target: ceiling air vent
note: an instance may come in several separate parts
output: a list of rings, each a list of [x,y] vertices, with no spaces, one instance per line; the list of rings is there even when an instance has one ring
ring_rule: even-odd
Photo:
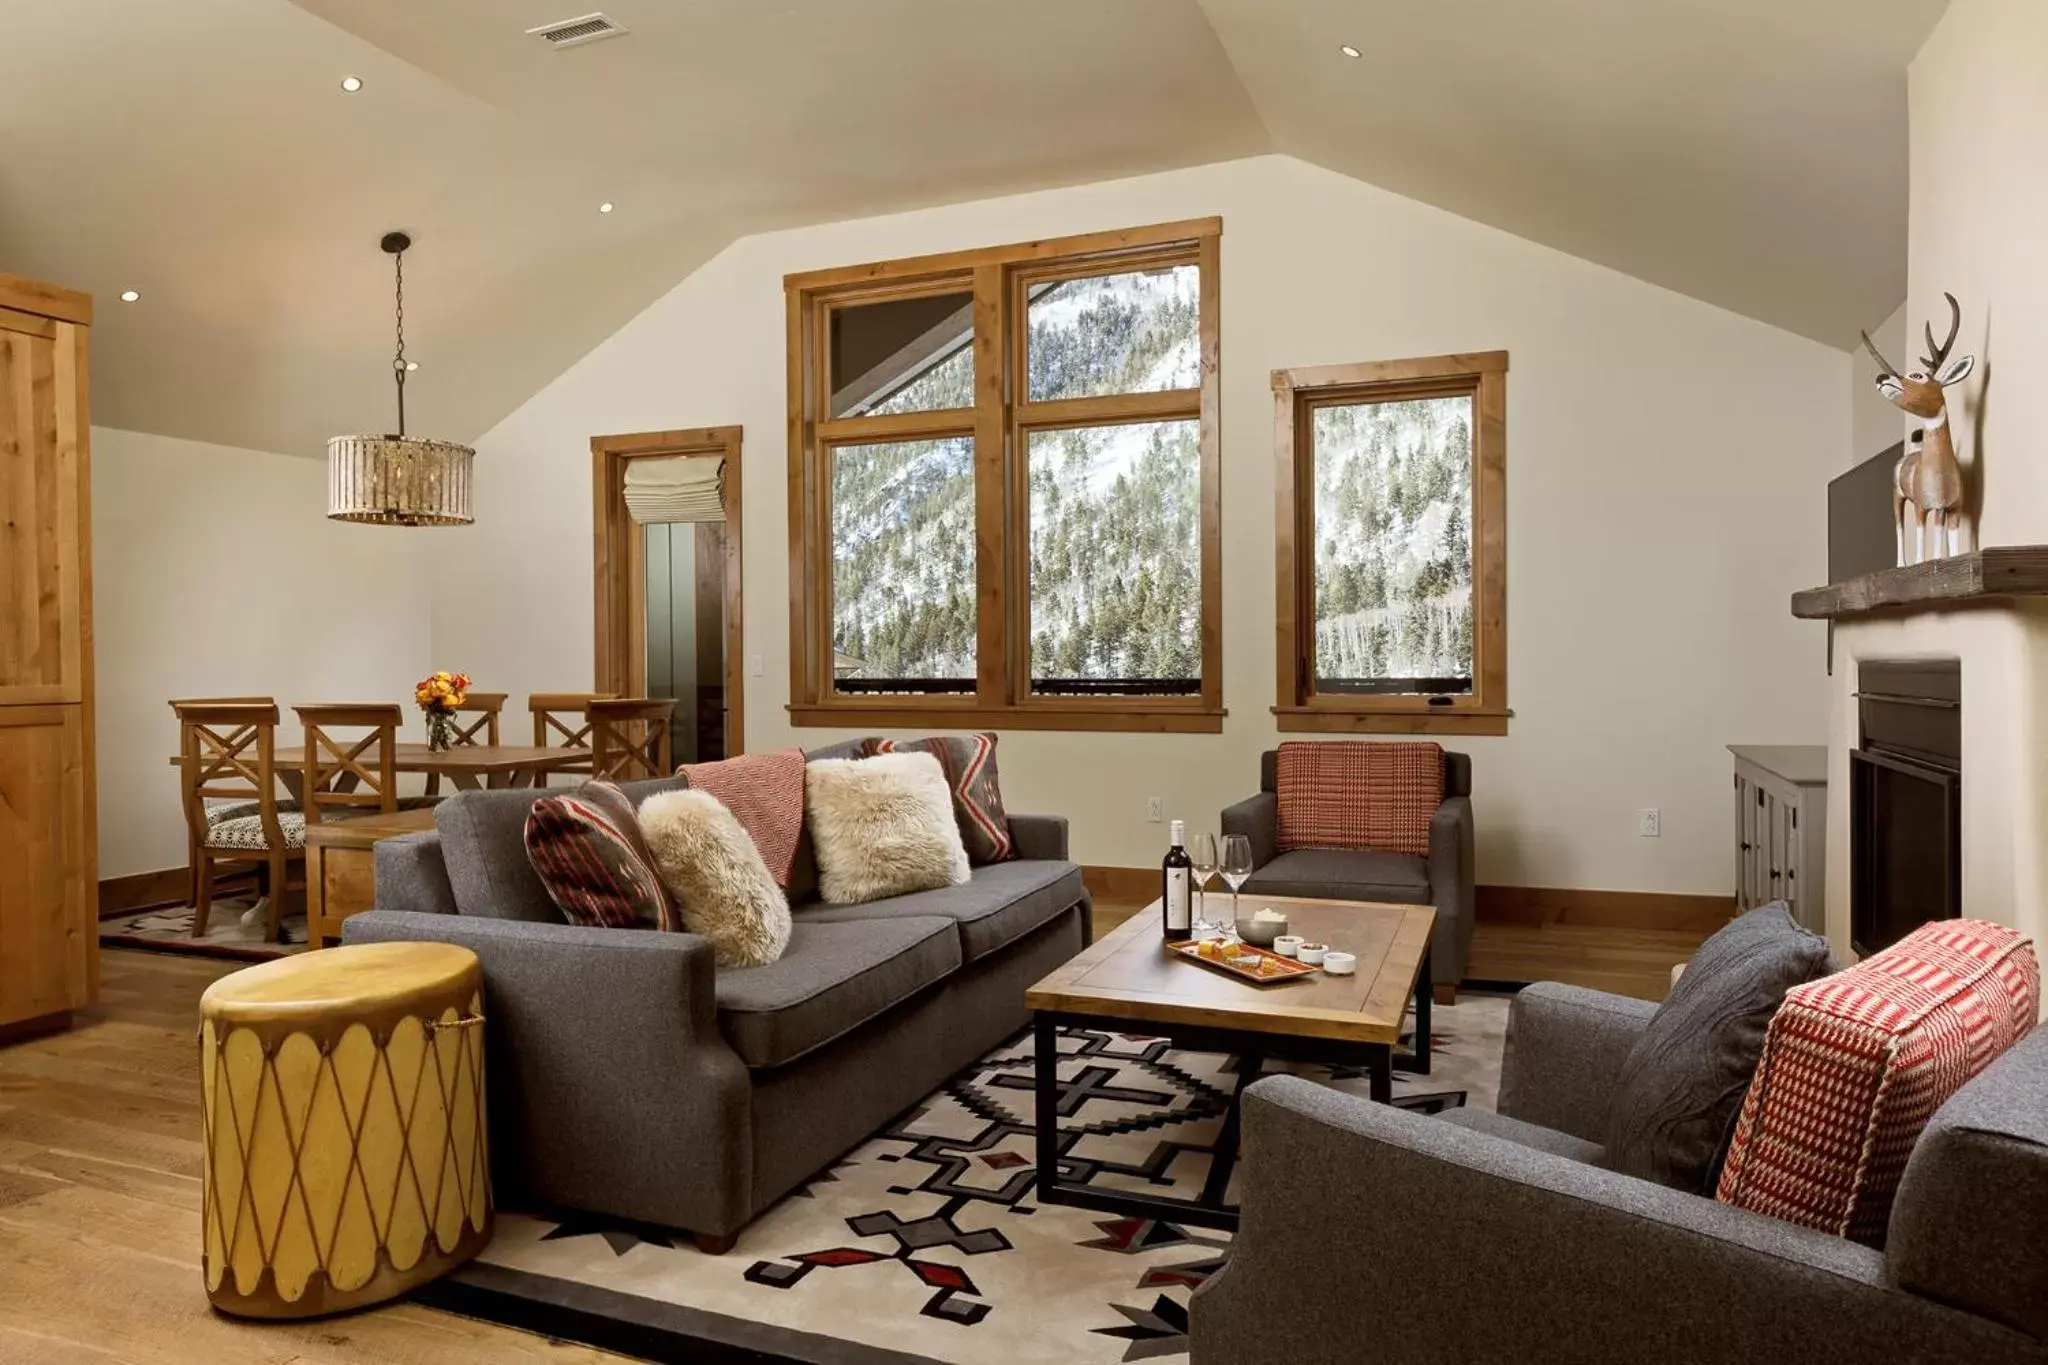
[[[540,26],[526,31],[530,36],[537,36],[552,47],[563,48],[585,44],[625,34],[629,31],[622,25],[602,13],[593,13]]]

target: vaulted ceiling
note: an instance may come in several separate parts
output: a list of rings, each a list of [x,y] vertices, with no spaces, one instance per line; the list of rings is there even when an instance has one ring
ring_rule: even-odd
[[[1350,0],[602,0],[628,36],[555,51],[524,30],[585,11],[567,0],[8,0],[0,49],[0,267],[97,294],[95,419],[106,424],[314,457],[330,433],[389,425],[390,267],[375,241],[388,228],[408,229],[409,425],[472,439],[735,237],[754,231],[1281,150],[1838,346],[1905,294],[1906,66],[1947,0],[1465,0],[1450,6]]]

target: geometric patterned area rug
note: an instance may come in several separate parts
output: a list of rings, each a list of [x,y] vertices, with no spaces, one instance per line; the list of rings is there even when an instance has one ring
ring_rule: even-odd
[[[197,912],[189,905],[163,907],[102,919],[97,927],[102,947],[131,948],[258,961],[305,951],[308,945],[307,923],[298,896],[294,896],[281,927],[285,943],[268,941],[267,902],[252,895],[216,897],[210,906],[206,935],[195,940],[191,932]]]
[[[1188,1296],[1228,1260],[1230,1234],[1174,1223],[1036,1202],[1032,1041],[1028,1032],[984,1058],[749,1225],[727,1256],[708,1257],[668,1230],[578,1214],[541,1217],[500,1210],[494,1240],[477,1261],[416,1295],[426,1304],[656,1361],[736,1361],[847,1365],[1006,1362],[1053,1365],[1185,1359]],[[1061,1040],[1063,1172],[1086,1185],[1191,1197],[1199,1190],[1236,1080],[1232,1057],[1180,1050],[1140,1035],[1070,1028]],[[1462,993],[1458,1005],[1435,1010],[1431,1076],[1394,1072],[1395,1104],[1422,1112],[1494,1104],[1510,996]],[[1312,1064],[1270,1064],[1364,1098],[1369,1081],[1360,1070]]]

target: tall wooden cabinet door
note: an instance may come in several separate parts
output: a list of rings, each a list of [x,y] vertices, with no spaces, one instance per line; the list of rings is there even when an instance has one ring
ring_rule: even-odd
[[[82,707],[70,705],[0,707],[0,1026],[81,1006],[96,996],[96,885],[92,878],[89,797]]]
[[[37,318],[0,307],[0,706],[85,702],[88,683],[88,534],[84,517],[87,504],[81,329],[73,323]]]

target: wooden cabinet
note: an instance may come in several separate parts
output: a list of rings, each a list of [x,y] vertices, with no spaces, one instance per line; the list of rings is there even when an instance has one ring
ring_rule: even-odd
[[[92,1003],[97,995],[97,864],[92,695],[89,418],[87,408],[87,356],[92,302],[84,295],[0,273],[0,1031],[28,1021],[60,1021],[68,1011]]]
[[[1825,933],[1825,856],[1827,753],[1825,746],[1729,746],[1735,760],[1734,785],[1736,856],[1736,895],[1738,911],[1781,900],[1788,904],[1796,921],[1815,932]]]
[[[318,823],[307,830],[305,869],[309,942],[314,950],[340,942],[345,918],[375,908],[375,845],[384,839],[435,828],[433,809],[420,808]]]

